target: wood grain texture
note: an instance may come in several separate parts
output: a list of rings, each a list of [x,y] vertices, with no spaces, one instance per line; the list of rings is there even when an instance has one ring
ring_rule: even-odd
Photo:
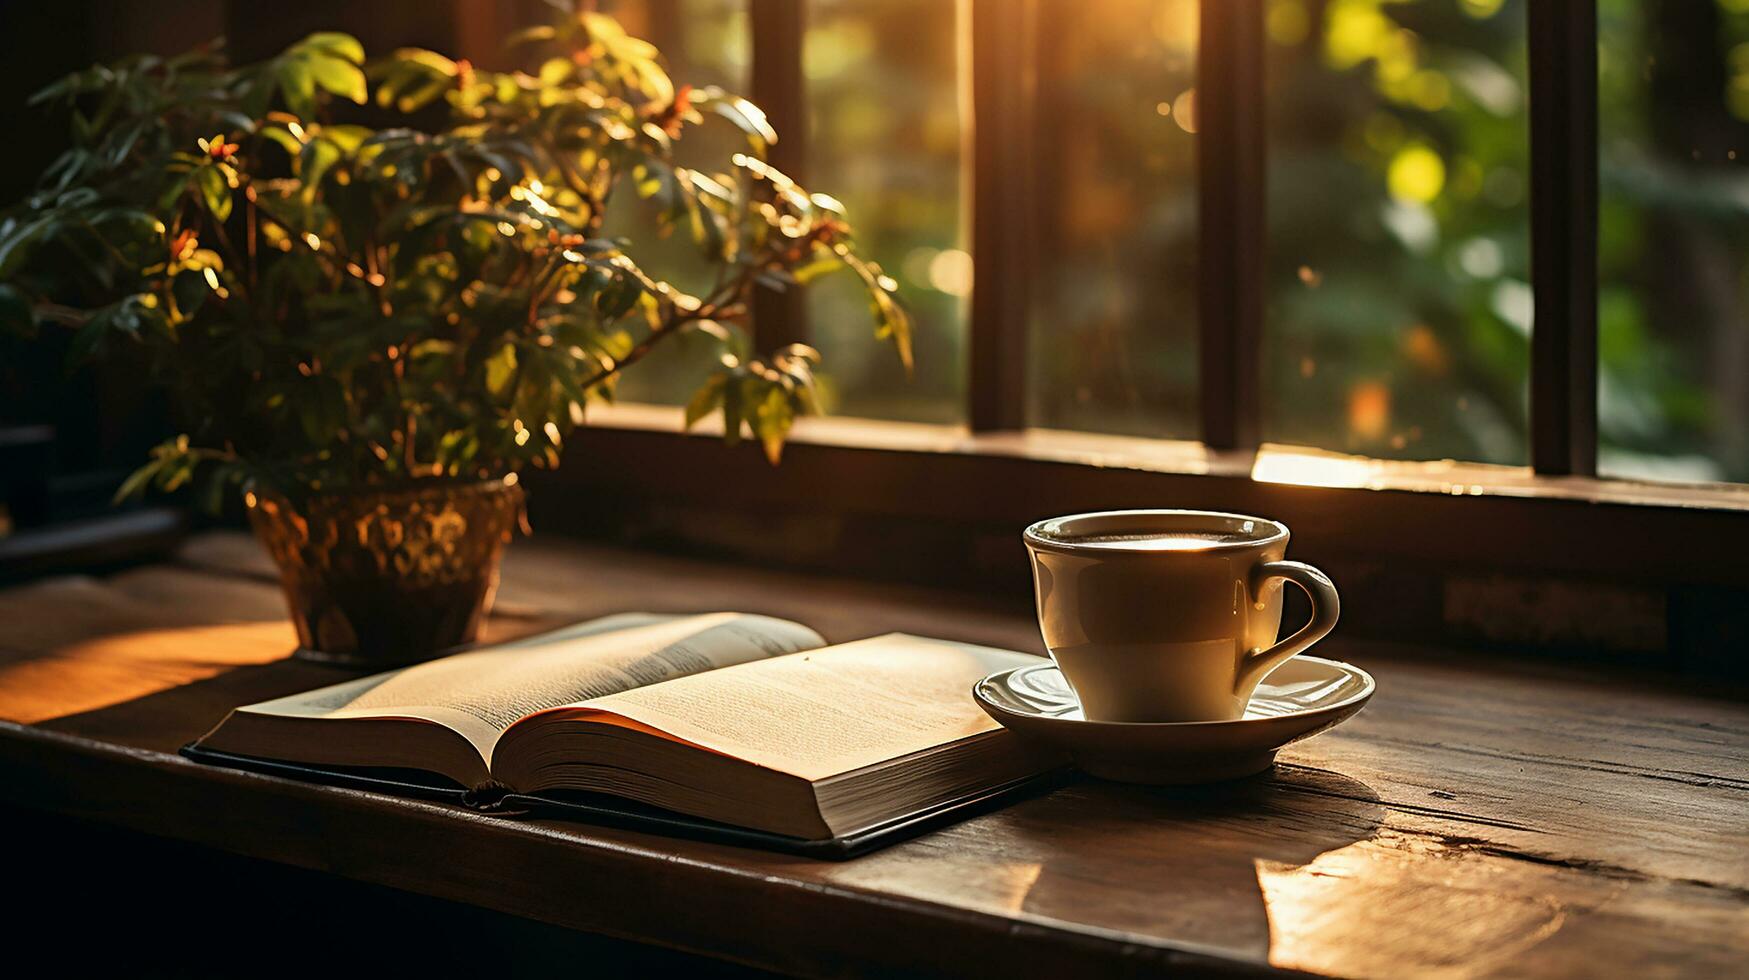
[[[180,562],[101,579],[57,579],[0,594],[0,783],[3,796],[32,806],[602,933],[800,974],[1024,971],[1024,975],[1296,971],[1358,976],[1732,975],[1749,961],[1749,707],[1650,679],[1329,640],[1321,651],[1373,670],[1381,687],[1373,704],[1348,725],[1286,751],[1272,775],[1226,786],[1166,791],[1084,782],[838,865],[574,824],[496,820],[456,809],[195,766],[172,754],[235,705],[342,677],[332,669],[281,660],[290,643],[266,565],[248,538],[220,536],[196,540]],[[496,629],[502,636],[610,611],[740,609],[799,618],[837,641],[898,629],[1037,651],[1037,634],[1022,604],[614,551],[523,542],[511,550]]]

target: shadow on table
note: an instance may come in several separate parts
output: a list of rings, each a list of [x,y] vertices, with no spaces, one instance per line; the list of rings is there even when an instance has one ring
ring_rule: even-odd
[[[0,808],[0,836],[27,844],[8,853],[8,878],[27,899],[6,910],[7,934],[17,938],[11,961],[52,963],[59,976],[124,976],[129,978],[380,977],[665,976],[726,980],[773,976],[751,968],[590,934],[384,886],[358,882],[326,871],[297,868],[21,807]]]
[[[1036,875],[1019,898],[1017,911],[1151,936],[1192,937],[1208,946],[1258,957],[1267,955],[1271,940],[1271,917],[1260,882],[1264,873],[1308,865],[1324,854],[1373,837],[1386,815],[1376,793],[1361,781],[1328,770],[1279,765],[1273,771],[1250,779],[1201,787],[1139,787],[1088,780],[1014,810],[1004,817],[1011,842],[1040,856]]]

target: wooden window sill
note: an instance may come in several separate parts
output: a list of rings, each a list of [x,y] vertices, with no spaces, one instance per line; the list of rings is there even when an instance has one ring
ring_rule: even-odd
[[[1749,585],[1735,541],[1749,540],[1749,485],[1677,486],[1531,474],[1528,469],[1443,462],[1392,463],[1272,446],[1258,452],[1211,452],[1198,444],[1039,430],[974,434],[955,427],[827,418],[802,420],[779,468],[768,465],[754,446],[725,447],[707,424],[683,434],[678,409],[625,404],[598,411],[573,438],[561,470],[526,474],[535,526],[542,531],[764,564],[917,583],[1025,600],[1030,575],[1019,531],[1034,520],[1061,514],[1122,507],[1177,507],[1259,514],[1287,522],[1293,532],[1292,555],[1330,570],[1344,590],[1344,623],[1349,635],[1401,642],[1474,645],[1749,679],[1749,663],[1733,653],[1749,630]]]
[[[1530,468],[1443,460],[1416,462],[1382,460],[1266,442],[1258,451],[1212,450],[1197,442],[1042,429],[973,433],[965,427],[841,417],[814,417],[797,420],[791,445],[877,452],[934,453],[970,458],[1023,460],[1179,476],[1199,476],[1293,487],[1390,491],[1460,497],[1497,497],[1749,513],[1749,484],[1683,484],[1589,477],[1536,475]],[[677,407],[627,403],[591,409],[590,428],[715,441],[721,438],[721,420],[712,418],[683,433],[683,412]]]

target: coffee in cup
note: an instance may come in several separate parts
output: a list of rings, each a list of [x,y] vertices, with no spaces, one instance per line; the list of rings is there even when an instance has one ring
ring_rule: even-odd
[[[1284,560],[1290,532],[1282,523],[1242,515],[1181,510],[1134,510],[1083,514],[1042,521],[1028,528],[1023,537],[1031,555],[1040,628],[1046,645],[1090,721],[1169,722],[1240,719],[1259,681],[1275,667],[1327,635],[1338,621],[1339,597],[1329,577],[1310,565]],[[1314,608],[1310,623],[1278,643],[1283,583],[1289,580],[1306,591]]]

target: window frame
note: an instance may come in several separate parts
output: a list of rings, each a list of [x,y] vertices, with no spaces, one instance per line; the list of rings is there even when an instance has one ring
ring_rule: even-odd
[[[1597,44],[1595,0],[1538,0],[1526,4],[1529,30],[1532,278],[1538,305],[1531,354],[1530,466],[1372,460],[1261,444],[1261,358],[1265,267],[1264,0],[1200,0],[1199,113],[1201,443],[1029,429],[1025,392],[1031,209],[1004,203],[1031,199],[1037,176],[1029,165],[1040,57],[1040,0],[958,0],[962,31],[970,45],[962,94],[971,105],[967,150],[969,236],[978,268],[970,305],[966,427],[804,418],[779,469],[714,443],[707,426],[682,434],[678,410],[624,405],[594,412],[573,454],[624,461],[604,468],[571,465],[533,481],[569,502],[587,500],[695,517],[647,521],[643,538],[711,551],[900,576],[915,555],[896,555],[891,563],[848,552],[846,542],[900,520],[918,522],[965,545],[934,555],[930,578],[976,584],[1014,574],[1019,526],[1052,513],[1123,506],[1191,507],[1266,513],[1295,527],[1298,554],[1346,556],[1369,567],[1452,567],[1749,592],[1749,577],[1724,542],[1749,530],[1749,484],[1668,484],[1597,477]],[[753,94],[799,154],[806,117],[799,47],[805,34],[806,0],[752,2]],[[733,521],[740,515],[813,515],[836,528],[838,553],[813,562],[743,539],[729,546],[694,518]],[[758,308],[760,344],[806,340],[805,307],[773,296]],[[570,506],[546,513],[556,529],[600,534]],[[1281,461],[1310,460],[1309,475],[1271,478],[1270,468]],[[1004,529],[1016,534],[993,561],[977,548]],[[786,155],[781,164],[801,172],[807,161]]]
[[[1531,354],[1530,466],[1538,474],[1595,476],[1597,455],[1597,350],[1598,72],[1596,0],[1542,0],[1525,4],[1529,47],[1532,287],[1537,302]],[[1255,449],[1261,442],[1264,297],[1267,293],[1265,0],[1199,0],[1198,81],[1199,306],[1198,310],[1200,431],[1203,444],[1215,449]],[[1041,80],[1043,0],[957,0],[970,48],[965,85],[971,107],[967,158],[970,238],[980,280],[1002,288],[972,288],[966,417],[974,433],[1026,429],[1026,322],[1034,225],[1031,210],[1009,202],[1034,200],[1037,184],[1032,149],[1040,123],[1035,111]],[[806,34],[807,0],[764,0],[749,5],[753,96],[786,137],[773,148],[776,166],[804,180],[807,112],[801,50]],[[792,295],[764,294],[756,311],[756,336],[763,347],[807,340],[806,308]]]

